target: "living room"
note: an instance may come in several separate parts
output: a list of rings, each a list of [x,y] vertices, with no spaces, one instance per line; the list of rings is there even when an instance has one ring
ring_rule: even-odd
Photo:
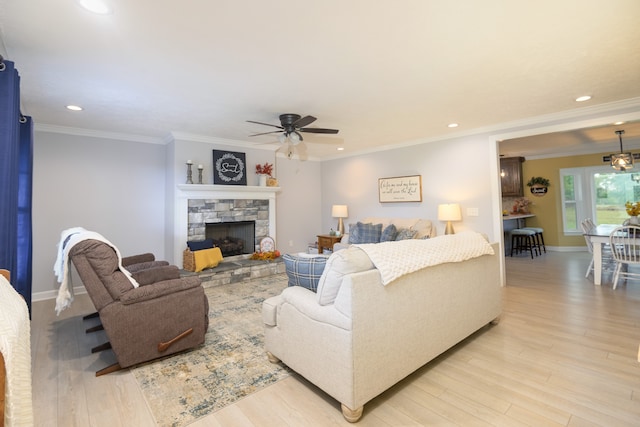
[[[177,188],[186,182],[186,161],[203,165],[205,185],[213,184],[213,149],[240,152],[246,156],[247,188],[259,182],[253,171],[256,164],[272,163],[278,183],[275,198],[274,240],[280,252],[304,252],[319,234],[328,233],[338,222],[331,214],[332,205],[347,204],[349,213],[346,225],[365,217],[415,217],[433,219],[441,235],[446,223],[437,220],[439,203],[460,203],[464,218],[455,224],[456,231],[472,230],[486,234],[491,242],[502,242],[502,229],[499,166],[499,143],[512,138],[608,125],[616,121],[640,121],[640,85],[626,74],[618,82],[613,72],[592,78],[593,84],[608,81],[618,86],[603,100],[594,93],[594,104],[577,104],[572,98],[574,91],[592,89],[572,86],[570,92],[536,86],[543,95],[530,103],[540,108],[548,97],[564,98],[550,109],[542,108],[525,109],[521,100],[508,98],[495,87],[491,90],[470,89],[472,99],[476,90],[478,99],[495,95],[504,105],[494,102],[490,108],[477,101],[447,103],[438,97],[439,104],[410,116],[385,88],[372,104],[383,104],[387,97],[390,104],[357,125],[360,139],[375,138],[379,145],[349,147],[350,136],[354,134],[344,109],[334,113],[327,105],[348,104],[341,99],[322,101],[316,106],[303,80],[291,91],[305,95],[302,99],[283,91],[289,88],[287,79],[278,78],[268,95],[239,89],[224,91],[226,101],[217,100],[197,121],[217,123],[210,132],[190,131],[186,102],[178,97],[155,100],[146,106],[153,127],[162,128],[162,136],[132,132],[128,125],[137,114],[118,113],[116,118],[107,119],[105,106],[104,123],[96,129],[88,125],[89,110],[70,119],[63,113],[53,111],[46,121],[40,118],[53,107],[36,107],[37,93],[24,100],[23,113],[34,117],[33,197],[33,269],[32,294],[34,302],[54,299],[59,285],[52,271],[61,230],[77,226],[98,231],[116,244],[124,255],[153,251],[158,258],[180,265],[182,261],[176,254],[187,245],[175,230]],[[318,115],[318,126],[337,127],[347,150],[337,153],[332,143],[323,144],[321,136],[307,138],[308,160],[296,154],[290,158],[268,137],[253,141],[248,135],[261,129],[245,122],[252,119],[277,123],[278,114],[292,110]],[[382,178],[420,175],[422,189],[421,202],[379,203],[378,180]],[[32,64],[11,32],[14,23],[3,30],[2,56],[15,62],[23,77],[21,84],[25,95],[41,83],[36,83]],[[485,111],[479,120],[458,130],[447,130],[445,119],[462,110]],[[233,107],[241,93],[252,93],[261,103],[234,116],[233,124],[225,113],[214,117],[214,112]],[[172,116],[183,116],[184,127],[163,127],[152,111],[166,105]],[[638,72],[638,56],[629,42],[618,56],[620,66]],[[115,106],[131,102],[125,90],[117,90],[100,101]],[[614,15],[637,16],[637,4],[621,1]],[[257,60],[248,79],[259,79],[270,66]],[[553,69],[535,80],[555,81],[567,72]],[[429,131],[416,134],[407,122],[424,120]],[[414,96],[427,100],[438,91],[431,86]],[[345,107],[354,111],[368,103],[365,97]],[[640,141],[631,139],[625,149],[639,150]],[[636,40],[637,29],[624,27],[629,39]],[[57,94],[51,102],[62,106],[69,101]],[[367,72],[356,65],[350,81]],[[607,19],[609,33],[614,34],[614,19]],[[605,10],[615,9],[608,1],[598,5]],[[429,117],[438,113],[438,131]],[[617,62],[601,60],[611,70]],[[220,123],[226,123],[236,132],[232,135]],[[525,77],[519,81],[524,86],[533,82]],[[421,77],[414,75],[415,86],[420,86]],[[278,73],[288,75],[286,68],[278,67]],[[162,50],[153,45],[154,58]],[[477,216],[467,214],[467,209],[477,210]],[[267,52],[279,46],[261,46]],[[38,19],[43,20],[47,14],[40,11]],[[506,271],[505,260],[501,259],[502,272]],[[574,64],[564,65],[571,69],[580,68]],[[98,81],[94,91],[102,92]],[[576,3],[566,9],[583,7]],[[385,87],[395,87],[388,79]],[[481,21],[479,27],[492,27]]]

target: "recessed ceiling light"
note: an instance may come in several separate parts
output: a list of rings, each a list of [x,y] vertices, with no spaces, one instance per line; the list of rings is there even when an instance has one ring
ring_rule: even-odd
[[[84,9],[93,13],[105,15],[113,13],[111,7],[105,1],[101,0],[77,0],[78,4]]]
[[[344,147],[339,147],[338,146],[337,151],[344,151]]]
[[[625,123],[624,121],[618,121],[612,124],[616,125],[621,125]]]
[[[585,96],[581,96],[575,99],[576,102],[582,102],[587,101],[591,99],[591,96],[587,95],[583,95]]]
[[[82,111],[83,109],[82,107],[75,105],[67,105],[66,108],[72,111]]]
[[[459,124],[457,123],[452,123],[448,124],[448,127],[451,128],[455,128],[459,126]]]

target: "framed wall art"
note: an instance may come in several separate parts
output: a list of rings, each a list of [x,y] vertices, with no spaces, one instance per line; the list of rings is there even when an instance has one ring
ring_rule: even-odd
[[[411,176],[396,177],[384,178],[379,178],[378,186],[379,196],[379,201],[382,203],[405,202],[421,202],[422,200],[421,175],[415,175]]]
[[[247,185],[246,160],[245,153],[217,150],[213,150],[214,184],[233,185]]]

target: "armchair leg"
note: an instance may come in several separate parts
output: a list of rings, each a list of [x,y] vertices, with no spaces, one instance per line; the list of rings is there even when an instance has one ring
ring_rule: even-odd
[[[276,364],[280,362],[280,359],[279,359],[270,352],[267,351],[267,357],[270,363],[272,363]]]
[[[167,350],[172,344],[183,338],[187,336],[193,332],[193,328],[190,328],[172,339],[166,342],[162,342],[158,343],[158,352],[163,352]]]
[[[343,404],[341,404],[341,408],[343,416],[348,422],[353,423],[357,422],[361,417],[363,412],[363,405],[356,409],[354,411]]]
[[[104,326],[101,324],[100,324],[93,327],[86,329],[85,333],[89,333],[98,331],[103,330],[104,330]]]
[[[93,318],[99,317],[99,313],[97,312],[96,312],[83,316],[83,320],[87,320]]]
[[[105,342],[107,343],[102,344],[91,349],[91,353],[94,353],[106,350],[111,349],[111,343],[109,342]]]
[[[114,372],[124,369],[117,363],[115,363],[111,365],[96,372],[95,376],[97,377],[100,376]]]

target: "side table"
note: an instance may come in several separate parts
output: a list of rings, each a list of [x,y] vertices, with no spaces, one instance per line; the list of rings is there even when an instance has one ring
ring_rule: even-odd
[[[332,251],[333,249],[333,245],[341,240],[343,236],[321,235],[317,235],[318,251],[319,254],[323,253],[323,249],[328,249]]]

